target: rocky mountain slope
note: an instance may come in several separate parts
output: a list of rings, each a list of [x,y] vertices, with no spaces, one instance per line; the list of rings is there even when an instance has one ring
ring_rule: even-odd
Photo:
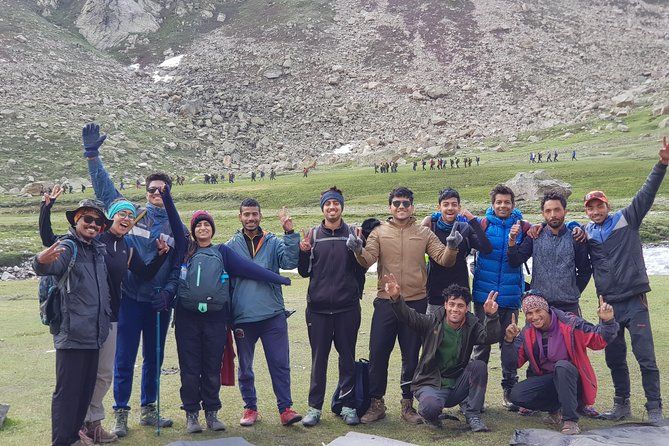
[[[100,120],[111,136],[105,147],[105,160],[118,177],[135,178],[153,168],[192,173],[230,169],[246,172],[256,167],[290,169],[316,159],[321,163],[354,158],[360,162],[477,150],[524,132],[580,122],[598,131],[625,131],[624,119],[634,106],[647,105],[662,109],[669,100],[669,3],[659,0],[525,0],[205,0],[0,0],[0,187],[22,186],[25,181],[86,174],[78,157],[78,130],[88,119]],[[159,67],[164,58],[183,54],[180,63]]]

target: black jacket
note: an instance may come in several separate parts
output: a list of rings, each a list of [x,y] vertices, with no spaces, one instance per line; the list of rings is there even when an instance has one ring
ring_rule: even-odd
[[[314,229],[313,234],[311,254],[300,251],[298,267],[298,271],[301,276],[310,278],[307,295],[307,301],[310,311],[318,313],[336,313],[349,310],[359,304],[364,287],[366,269],[359,265],[354,255],[346,246],[346,240],[353,231],[343,220],[341,226],[334,231],[326,228],[323,223]]]
[[[104,259],[105,251],[105,245],[94,239],[89,243],[84,241],[76,235],[75,230],[71,229],[69,234],[64,237],[76,242],[77,248],[77,256],[69,277],[70,287],[70,293],[65,289],[61,289],[61,323],[59,332],[54,335],[54,344],[56,349],[100,349],[109,334],[111,310],[110,303],[110,291],[107,278],[108,273]],[[33,258],[33,268],[38,276],[51,275],[60,278],[66,271],[73,254],[70,248],[66,247],[57,260],[50,264],[42,264],[37,261],[37,257]]]

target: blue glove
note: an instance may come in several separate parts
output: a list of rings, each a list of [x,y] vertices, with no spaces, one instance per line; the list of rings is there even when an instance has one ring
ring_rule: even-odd
[[[152,308],[157,312],[164,311],[168,310],[171,306],[172,298],[173,298],[172,293],[166,290],[161,290],[153,295],[151,301]]]
[[[98,150],[108,136],[105,134],[101,136],[99,125],[93,123],[89,123],[84,126],[82,130],[82,138],[84,150],[84,157],[89,158],[94,158],[99,155]]]
[[[282,275],[283,282],[282,280],[283,285],[290,286],[291,284],[291,279],[286,277],[283,277]]]

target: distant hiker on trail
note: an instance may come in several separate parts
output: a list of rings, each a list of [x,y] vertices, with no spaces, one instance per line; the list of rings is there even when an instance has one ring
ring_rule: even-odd
[[[168,427],[172,426],[172,420],[158,416],[156,404],[159,372],[164,353],[165,341],[171,314],[169,305],[177,290],[179,273],[176,253],[170,249],[166,260],[154,276],[148,279],[129,270],[122,285],[122,297],[120,306],[114,376],[114,412],[117,421],[112,432],[120,437],[127,435],[132,382],[141,337],[143,358],[141,388],[141,425]],[[139,216],[131,232],[126,235],[125,240],[135,253],[145,264],[149,264],[158,254],[157,240],[164,240],[170,247],[174,247],[174,235],[169,220],[169,216],[164,207],[161,190],[173,182],[166,173],[156,172],[146,176],[146,207],[137,211]],[[84,155],[88,161],[88,169],[96,196],[109,209],[115,200],[123,197],[116,189],[98,155],[98,151],[107,135],[100,135],[99,126],[89,125],[84,130]],[[186,227],[175,230],[186,232]],[[160,335],[157,339],[157,329]]]
[[[424,159],[421,161],[422,169],[424,172],[426,169],[426,162]]]
[[[265,174],[264,170],[260,170],[260,181],[262,181],[264,179],[265,175]]]
[[[435,164],[435,163],[434,159],[430,159],[430,170],[434,170]]]
[[[258,411],[255,378],[253,367],[256,343],[261,340],[276,400],[281,424],[285,426],[291,425],[301,420],[302,416],[292,409],[291,378],[287,316],[281,286],[273,281],[261,282],[245,278],[235,278],[231,284],[233,289],[232,304],[235,337],[239,362],[238,374],[240,391],[244,402],[244,410],[239,424],[243,426],[252,426],[258,419]],[[279,237],[261,228],[262,214],[260,204],[255,199],[247,198],[241,202],[239,210],[239,220],[242,226],[225,245],[240,257],[260,267],[268,269],[278,275],[280,269],[289,270],[298,267],[300,235],[294,232],[293,222],[284,206],[279,213],[278,218],[283,230],[283,237]]]
[[[452,170],[454,167],[454,159],[451,158],[450,161],[450,166]]]
[[[476,156],[476,165],[479,166],[480,158],[479,156]]]
[[[276,172],[273,166],[270,170],[270,180],[276,180]]]
[[[256,173],[257,172],[253,171],[251,173],[251,181],[254,182],[256,181]]]
[[[228,182],[230,183],[234,183],[235,179],[235,174],[234,172],[230,172],[228,175]]]
[[[572,154],[571,160],[574,161],[572,160],[577,160],[576,155],[576,150],[574,150],[573,149]]]
[[[310,170],[306,167],[304,168],[303,169],[303,177],[305,177],[305,179],[308,175],[308,171]]]
[[[458,158],[455,159],[456,168],[459,168],[459,165],[460,159]]]
[[[422,339],[421,356],[411,383],[411,388],[414,392],[419,403],[418,412],[426,424],[434,428],[441,428],[441,422],[439,417],[445,407],[453,407],[460,404],[467,423],[473,432],[485,432],[490,430],[481,419],[488,379],[487,364],[480,360],[469,360],[475,345],[496,343],[500,337],[501,331],[497,312],[498,306],[495,301],[497,293],[492,291],[484,305],[486,317],[484,322],[480,322],[472,313],[468,312],[471,296],[467,289],[454,284],[443,291],[444,304],[433,314],[422,314],[409,307],[400,293],[400,286],[394,274],[384,276],[385,289],[391,301],[391,307],[399,322],[409,327]]]
[[[412,168],[414,172],[415,171],[417,170],[417,161],[414,160],[412,164]]]
[[[69,233],[33,258],[32,267],[38,276],[53,275],[60,281],[67,275],[59,290],[57,311],[54,315],[57,321],[52,330],[56,355],[56,384],[52,399],[51,411],[52,431],[52,446],[69,446],[73,444],[93,444],[83,442],[86,432],[81,430],[95,389],[98,368],[99,352],[110,334],[110,292],[107,278],[108,273],[104,258],[105,249],[104,244],[96,240],[97,235],[109,224],[102,209],[94,200],[83,200],[76,209],[65,212],[70,226]],[[73,258],[75,263],[68,266]]]
[[[123,180],[120,181],[120,185],[119,189],[121,190],[125,190],[125,185],[123,181]]]
[[[135,183],[136,189],[140,189],[141,185],[141,183],[139,179],[137,179]]]
[[[550,413],[545,421],[559,426],[563,435],[575,435],[580,433],[577,408],[594,404],[597,393],[597,378],[587,355],[587,349],[601,350],[615,338],[619,327],[614,317],[614,308],[600,299],[598,314],[600,324],[594,325],[571,313],[567,313],[550,306],[543,294],[531,290],[523,296],[522,307],[526,322],[524,328],[519,327],[515,316],[505,330],[502,346],[502,362],[505,369],[518,369],[528,362],[527,379],[515,384],[509,395],[510,401],[517,406]]]
[[[398,322],[390,304],[389,296],[381,279],[390,274],[403,278],[400,284],[402,295],[410,307],[424,314],[427,308],[426,289],[426,272],[425,253],[447,268],[454,265],[459,244],[463,237],[455,230],[448,238],[445,246],[430,229],[415,224],[413,197],[413,192],[405,187],[398,187],[390,192],[388,199],[391,218],[372,230],[363,248],[362,238],[351,236],[346,245],[355,253],[358,263],[367,268],[377,262],[378,283],[370,334],[370,388],[371,404],[369,409],[361,419],[361,423],[369,423],[385,418],[386,408],[383,398],[386,392],[388,372],[388,362],[397,337],[402,354],[402,369],[400,383],[402,392],[401,415],[404,420],[413,424],[419,424],[422,420],[413,407],[413,393],[410,386],[417,365],[421,338],[407,326]]]
[[[558,161],[558,151],[556,148],[554,151],[553,161],[556,162]]]
[[[529,163],[534,163],[535,161],[535,156],[534,152],[530,152],[529,157]]]
[[[592,221],[585,226],[597,294],[615,310],[615,319],[620,325],[617,337],[607,345],[605,352],[606,362],[611,372],[615,393],[613,409],[602,414],[604,418],[617,421],[631,416],[630,390],[630,377],[627,362],[627,346],[625,338],[625,328],[629,331],[633,352],[641,371],[641,379],[646,399],[645,407],[648,414],[648,421],[656,425],[663,420],[659,370],[657,366],[647,298],[650,287],[645,267],[639,229],[644,218],[650,209],[665,176],[669,159],[669,143],[664,136],[659,154],[659,162],[655,164],[645,183],[628,206],[612,213],[608,199],[603,191],[593,191],[585,195],[584,203],[586,214]]]
[[[541,163],[543,162],[542,159],[542,152],[540,151],[538,152],[537,153],[537,162]]]
[[[379,167],[377,163],[374,163],[374,173],[379,173]]]
[[[546,161],[548,162],[552,162],[552,152],[549,150],[547,150],[546,155]]]
[[[361,230],[348,225],[343,220],[344,199],[342,191],[333,186],[321,193],[320,204],[324,219],[321,224],[305,233],[300,245],[298,271],[301,276],[309,278],[306,315],[308,336],[312,354],[310,387],[308,401],[309,408],[302,422],[306,426],[311,427],[319,423],[325,398],[329,354],[333,343],[338,354],[339,372],[339,399],[342,405],[341,416],[346,424],[355,425],[360,422],[355,408],[355,350],[361,319],[360,301],[364,287],[366,269],[358,264],[354,254],[346,245],[347,239],[353,234],[361,235]]]
[[[74,186],[70,185],[69,184],[68,189],[69,194],[72,194],[73,192],[73,187]]]

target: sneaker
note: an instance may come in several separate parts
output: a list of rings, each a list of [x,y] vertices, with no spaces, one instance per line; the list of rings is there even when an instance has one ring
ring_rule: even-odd
[[[205,417],[207,428],[214,431],[223,431],[227,429],[224,423],[220,421],[217,417],[217,411],[205,411]]]
[[[172,427],[173,423],[172,419],[168,419],[161,417],[158,421],[158,415],[157,410],[155,404],[148,404],[148,405],[141,407],[140,425],[147,426],[153,426],[157,427],[160,422],[160,428],[167,427]]]
[[[580,415],[590,418],[598,418],[600,417],[600,413],[596,410],[594,406],[590,405],[587,406],[579,407],[578,411]]]
[[[518,409],[517,410],[519,415],[524,416],[531,416],[537,413],[538,411],[533,410],[522,407],[518,407]]]
[[[191,434],[196,433],[202,433],[203,429],[199,422],[199,411],[195,411],[191,412],[186,412],[186,423],[187,421],[186,429],[187,433]]]
[[[361,423],[366,424],[374,422],[379,420],[385,418],[386,412],[386,407],[383,398],[378,399],[374,398],[371,398],[370,406],[366,413],[360,419]]]
[[[656,408],[647,410],[648,418],[648,422],[651,424],[658,425],[662,423],[664,419],[663,414],[662,407],[658,407]]]
[[[562,435],[576,435],[580,433],[581,431],[579,426],[577,422],[568,420],[563,423],[561,430]]]
[[[114,409],[115,422],[114,426],[110,432],[118,437],[123,437],[127,436],[128,432],[128,419],[129,409]]]
[[[311,407],[309,407],[305,416],[302,420],[302,424],[306,427],[312,427],[319,423],[321,417],[322,411]],[[343,409],[342,412],[343,414]]]
[[[242,426],[252,426],[257,422],[259,418],[259,414],[257,410],[246,408],[243,412],[242,418],[240,420],[239,424]]]
[[[503,401],[502,405],[508,410],[513,412],[517,412],[520,408],[518,406],[511,402],[510,398],[511,388],[507,388],[503,389]]]
[[[438,429],[442,428],[442,422],[441,418],[437,418],[436,420],[431,420],[424,418],[422,418],[423,424],[429,428],[432,429]]]
[[[557,412],[552,412],[545,415],[542,419],[543,422],[550,425],[560,426],[562,424],[562,420],[561,415],[559,411],[555,411]]]
[[[344,406],[341,411],[340,415],[346,424],[350,426],[358,425],[361,422],[357,414],[357,410],[356,409]]]
[[[291,425],[302,420],[302,416],[289,407],[283,411],[280,415],[281,424],[285,426]]]
[[[115,434],[105,431],[101,424],[100,420],[92,422],[87,422],[85,425],[85,431],[87,436],[92,439],[94,443],[104,444],[111,443],[117,440],[118,436]]]
[[[631,407],[629,398],[614,397],[614,404],[611,410],[600,414],[600,418],[612,421],[619,421],[629,417],[631,417]]]
[[[467,422],[472,432],[489,432],[490,430],[480,418],[481,417],[475,416],[473,416],[469,418],[468,417]]]
[[[413,407],[413,398],[409,399],[401,399],[401,418],[410,423],[415,425],[422,424],[423,419],[417,412]]]

